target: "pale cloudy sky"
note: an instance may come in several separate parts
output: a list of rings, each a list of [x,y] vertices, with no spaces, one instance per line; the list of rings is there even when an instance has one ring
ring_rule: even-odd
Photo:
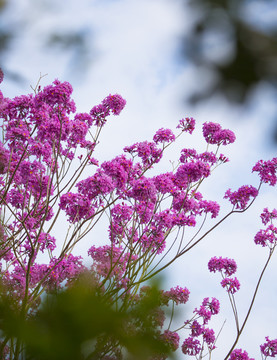
[[[207,199],[216,200],[225,205],[222,198],[227,187],[234,189],[245,184],[258,185],[258,178],[250,172],[253,165],[259,158],[269,159],[276,155],[276,150],[269,141],[273,116],[277,107],[271,100],[272,92],[265,86],[258,89],[247,111],[241,111],[235,107],[231,108],[216,98],[208,104],[193,109],[182,100],[191,90],[205,86],[205,74],[198,74],[186,63],[179,60],[181,35],[190,28],[192,22],[189,10],[185,11],[181,0],[69,0],[65,3],[52,0],[10,0],[5,16],[0,20],[3,25],[17,28],[16,36],[6,57],[2,68],[8,73],[16,72],[24,78],[20,84],[8,79],[1,86],[5,95],[10,97],[30,92],[30,84],[35,85],[40,73],[49,75],[42,80],[43,86],[58,78],[72,83],[78,111],[88,111],[110,93],[120,93],[128,102],[121,116],[112,118],[104,130],[97,156],[100,160],[109,159],[121,153],[123,147],[137,141],[150,140],[156,130],[162,127],[175,128],[179,119],[186,116],[194,116],[197,121],[196,135],[182,138],[169,153],[162,166],[162,172],[171,168],[168,159],[176,160],[181,148],[194,146],[200,151],[205,151],[205,145],[201,138],[201,125],[206,121],[220,122],[223,127],[233,129],[237,136],[237,142],[224,151],[232,161],[221,168],[208,180],[203,192]],[[252,239],[260,227],[259,214],[265,206],[276,207],[276,189],[264,188],[260,198],[247,214],[240,215],[236,214],[217,230],[208,236],[204,243],[174,264],[165,274],[167,284],[187,286],[191,292],[190,312],[207,296],[216,296],[222,301],[222,313],[215,322],[215,330],[219,330],[226,317],[227,322],[218,341],[218,350],[214,352],[213,360],[222,360],[224,352],[234,337],[235,330],[226,295],[219,285],[219,276],[208,274],[207,263],[212,256],[228,256],[236,259],[239,267],[238,276],[243,286],[237,296],[242,319],[251,297],[257,277],[266,257],[266,250],[255,246]],[[276,257],[267,272],[252,315],[238,346],[247,350],[252,357],[259,359],[259,344],[263,343],[265,336],[277,337],[277,314],[276,309],[277,285],[276,279],[277,263]],[[64,48],[45,46],[50,34],[63,32],[70,31],[84,35],[84,44],[77,52]]]

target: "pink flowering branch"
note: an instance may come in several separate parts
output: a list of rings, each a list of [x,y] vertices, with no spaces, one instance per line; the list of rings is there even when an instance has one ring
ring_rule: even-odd
[[[203,135],[207,145],[206,151],[200,154],[194,149],[182,149],[178,163],[170,172],[149,176],[150,172],[161,160],[165,151],[184,133],[192,134],[195,127],[195,120],[188,117],[179,121],[177,135],[170,129],[160,128],[154,135],[152,141],[137,142],[124,148],[124,154],[99,164],[92,156],[109,115],[120,115],[127,101],[117,94],[107,96],[100,104],[93,107],[89,113],[76,113],[75,104],[71,97],[73,89],[69,83],[55,80],[52,85],[41,88],[38,82],[34,88],[34,94],[8,99],[0,92],[0,116],[3,122],[3,140],[0,144],[0,194],[2,223],[0,229],[0,259],[3,290],[13,301],[13,305],[23,318],[37,314],[42,295],[70,287],[81,275],[88,274],[93,278],[93,285],[107,303],[112,304],[121,312],[127,311],[144,299],[149,290],[142,285],[197,245],[232,214],[244,212],[251,206],[258,195],[262,182],[275,186],[277,162],[275,158],[270,161],[259,161],[253,168],[260,178],[259,188],[246,184],[236,191],[226,190],[224,197],[232,204],[232,210],[202,233],[209,216],[212,220],[218,217],[220,208],[217,202],[205,199],[200,191],[202,184],[218,166],[229,161],[218,149],[235,141],[234,133],[218,124],[210,122],[203,125]],[[159,328],[160,338],[174,351],[180,346],[184,354],[202,359],[207,354],[211,357],[217,339],[213,329],[208,327],[209,320],[220,311],[218,299],[205,298],[199,308],[195,308],[192,318],[179,328],[189,332],[189,336],[179,346],[180,338],[177,332],[171,330],[176,306],[188,302],[189,289],[178,286],[169,290],[160,292],[160,304],[151,316],[152,324]],[[260,277],[246,317],[240,328],[238,320],[238,313],[234,295],[240,286],[237,278],[232,277],[233,262],[215,258],[211,265],[215,270],[220,266],[223,277],[221,284],[228,292],[237,328],[237,336],[233,346],[226,358],[235,360],[247,355],[235,347],[251,311],[263,275],[272,253]],[[90,268],[84,265],[81,257],[72,254],[77,243],[89,238],[92,231],[106,217],[108,226],[107,245],[89,244],[88,254],[92,263]],[[274,249],[277,231],[272,222],[277,213],[268,211],[263,212],[262,222],[271,224],[256,234],[255,243]],[[2,357],[8,347],[13,360],[19,359],[20,353],[25,351],[23,340],[5,337],[2,342],[1,349]],[[119,340],[105,341],[98,338],[101,356],[115,356],[123,350]],[[56,239],[54,235],[62,215],[68,223],[63,239]],[[184,236],[187,228],[195,228],[194,234],[189,240]],[[269,354],[272,341],[268,339],[263,348],[264,354]],[[165,327],[165,309],[171,305],[171,314]],[[40,262],[41,254],[48,254],[49,260],[45,263]],[[85,170],[93,165],[95,170],[85,177]],[[215,147],[215,151],[207,151]]]

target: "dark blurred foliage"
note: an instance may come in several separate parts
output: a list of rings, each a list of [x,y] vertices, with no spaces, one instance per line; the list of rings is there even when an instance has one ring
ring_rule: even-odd
[[[193,25],[190,33],[185,34],[183,52],[184,57],[200,69],[210,73],[212,79],[204,91],[192,94],[190,98],[191,103],[197,103],[210,97],[215,94],[220,94],[232,103],[244,104],[254,87],[262,82],[266,82],[276,86],[277,82],[277,20],[271,24],[266,22],[271,9],[276,14],[277,0],[190,0],[189,5],[193,12]],[[250,6],[256,6],[256,13],[257,21],[252,21],[249,11]],[[261,13],[257,14],[258,9],[261,9]]]
[[[68,65],[69,69],[68,70],[72,73],[78,74],[78,78],[82,77],[85,78],[86,71],[91,64],[92,60],[89,55],[89,39],[90,41],[92,36],[91,32],[85,29],[81,29],[74,31],[69,29],[64,32],[56,32],[54,29],[53,33],[49,32],[47,41],[45,45],[46,49],[50,49],[54,50],[58,52],[67,52],[70,60]]]
[[[277,0],[183,0],[185,14],[184,18],[189,19],[192,25],[183,36],[181,43],[182,61],[187,62],[197,70],[195,77],[197,84],[197,91],[192,90],[187,100],[193,105],[210,99],[215,95],[220,95],[232,105],[246,105],[257,85],[270,84],[271,89],[277,87],[277,18],[275,22],[271,14],[276,13],[277,5]],[[68,80],[72,82],[72,76],[79,80],[85,79],[87,71],[96,55],[95,51],[91,56],[91,39],[94,30],[84,28],[72,29],[68,23],[67,27],[62,30],[51,27],[44,35],[41,46],[48,51],[54,51],[55,56],[62,54],[68,56]],[[17,82],[23,81],[24,74],[18,74],[15,70],[6,69],[4,65],[7,61],[9,49],[22,29],[20,23],[10,27],[0,24],[0,61],[6,77]],[[36,1],[37,8],[50,13],[58,11],[49,0]],[[0,17],[10,5],[7,0],[0,0]]]
[[[4,72],[5,77],[10,79],[18,83],[23,81],[23,76],[15,71],[7,71],[4,65],[6,59],[5,59],[8,54],[11,45],[18,30],[13,27],[9,27],[5,26],[1,21],[1,17],[0,20],[0,66]],[[5,11],[9,5],[7,0],[0,0],[0,16],[5,16]]]
[[[152,358],[160,359],[163,353],[167,359],[169,352],[167,345],[160,340],[159,332],[151,320],[151,314],[160,304],[159,291],[154,286],[141,301],[129,305],[127,310],[119,311],[98,293],[88,280],[84,277],[71,287],[62,291],[45,296],[37,314],[32,316],[27,320],[16,310],[10,299],[5,299],[2,292],[0,299],[0,348],[12,343],[15,348],[17,342],[24,344],[25,354],[20,354],[19,359],[38,360],[96,360],[103,359],[107,360],[120,359],[120,349],[124,349],[124,360],[146,360]]]
[[[46,49],[46,51],[54,51],[56,57],[60,53],[64,54],[66,53],[68,57],[68,70],[71,75],[74,74],[78,75],[78,78],[85,77],[85,73],[92,60],[89,55],[92,33],[85,28],[80,28],[73,31],[71,28],[69,23],[67,28],[61,31],[54,28],[49,28],[49,31],[45,34],[45,38],[41,42],[41,47]],[[9,23],[1,24],[1,17],[0,20],[0,66],[4,71],[6,78],[18,83],[23,83],[28,80],[24,78],[24,74],[19,73],[16,69],[11,70],[6,68],[4,64],[6,63],[9,55],[9,50],[14,44],[14,43],[24,30],[26,23],[23,22],[27,19],[22,18],[22,23],[20,22],[10,25]],[[11,12],[14,5],[6,0],[0,0],[0,16],[4,17]],[[55,8],[47,0],[44,2],[39,0],[36,5],[39,8],[41,12],[45,11],[45,5],[50,17],[52,12],[56,12]]]
[[[256,13],[263,4],[265,9],[277,9],[277,0],[183,0],[185,11],[189,11],[189,16],[194,25],[183,37],[183,57],[198,68],[211,79],[207,85],[203,78],[203,89],[190,95],[190,102],[195,103],[208,98],[215,94],[221,94],[229,101],[243,104],[255,86],[262,82],[267,82],[276,86],[277,82],[277,20],[268,26],[266,18],[268,14],[256,14],[258,22],[251,21],[251,15],[247,15],[248,7],[256,4]],[[68,52],[74,72],[80,68],[83,74],[91,61],[88,57],[88,34],[86,29],[73,30],[69,27],[63,31],[50,29],[44,40],[44,46],[49,50]],[[0,26],[0,65],[13,38],[20,30],[20,26],[9,29]],[[0,15],[8,4],[7,0],[0,0]],[[2,66],[7,77],[12,77],[6,71]]]
[[[3,54],[6,50],[7,51],[9,43],[12,38],[12,31],[0,27],[0,63],[2,63],[3,59]],[[5,0],[0,0],[0,13],[3,12],[6,6],[7,5]]]

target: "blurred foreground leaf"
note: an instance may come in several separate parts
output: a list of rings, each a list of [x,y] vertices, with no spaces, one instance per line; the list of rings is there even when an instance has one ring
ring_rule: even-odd
[[[123,358],[133,360],[166,358],[169,351],[168,347],[159,339],[160,332],[151,320],[151,314],[159,305],[159,291],[153,287],[145,298],[131,306],[127,305],[127,310],[118,311],[86,281],[83,279],[71,287],[55,294],[45,296],[38,313],[26,320],[15,312],[10,302],[2,299],[0,306],[0,324],[2,332],[2,339],[12,339],[14,345],[17,340],[24,345],[24,353],[20,359],[50,360],[107,359],[120,359],[123,352]]]

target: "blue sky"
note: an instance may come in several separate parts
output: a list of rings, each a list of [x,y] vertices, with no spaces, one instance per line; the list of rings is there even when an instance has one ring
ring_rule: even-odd
[[[224,101],[214,97],[209,104],[202,104],[193,109],[182,100],[193,90],[205,86],[206,74],[196,72],[188,63],[179,61],[181,35],[191,27],[192,19],[189,10],[184,11],[181,0],[100,0],[69,0],[65,3],[53,1],[10,0],[5,16],[1,20],[3,25],[17,28],[17,34],[3,64],[3,69],[8,73],[16,72],[22,76],[22,83],[17,83],[8,78],[1,86],[5,95],[10,97],[31,92],[30,85],[34,85],[41,74],[49,74],[41,80],[43,86],[58,78],[72,83],[78,111],[88,111],[110,93],[120,93],[128,102],[121,116],[111,119],[104,130],[97,156],[101,160],[109,159],[121,153],[123,147],[142,140],[150,140],[156,130],[162,127],[175,128],[179,119],[186,116],[194,116],[198,122],[195,136],[184,138],[170,151],[161,167],[161,172],[170,169],[169,159],[176,160],[181,148],[195,146],[200,152],[206,149],[201,137],[201,125],[206,121],[220,122],[223,127],[232,129],[237,134],[237,142],[224,151],[232,161],[217,171],[204,187],[205,198],[225,203],[222,198],[226,189],[230,187],[234,189],[245,184],[257,185],[259,179],[250,172],[253,165],[259,158],[269,159],[276,155],[276,148],[270,145],[270,134],[276,109],[271,89],[263,84],[253,95],[253,99],[243,111],[235,106],[230,108]],[[234,216],[207,238],[205,242],[175,264],[166,272],[167,284],[186,286],[191,290],[191,310],[198,306],[205,296],[216,296],[222,301],[222,313],[214,326],[219,330],[223,321],[228,318],[218,343],[219,348],[213,355],[213,360],[222,360],[222,354],[234,335],[234,324],[231,318],[226,294],[220,288],[218,276],[207,273],[207,262],[213,255],[234,257],[238,262],[240,279],[243,286],[237,295],[243,312],[246,308],[260,269],[265,260],[266,252],[253,244],[253,237],[260,227],[259,214],[263,208],[276,206],[276,189],[264,188],[254,207],[246,214]],[[275,257],[267,274],[250,321],[239,347],[245,348],[252,357],[259,358],[258,344],[263,343],[265,336],[277,337],[277,318],[276,305],[277,287],[275,277],[277,270],[277,261]],[[58,33],[64,30],[84,34],[83,58],[74,50],[46,47],[45,42],[51,33]]]

